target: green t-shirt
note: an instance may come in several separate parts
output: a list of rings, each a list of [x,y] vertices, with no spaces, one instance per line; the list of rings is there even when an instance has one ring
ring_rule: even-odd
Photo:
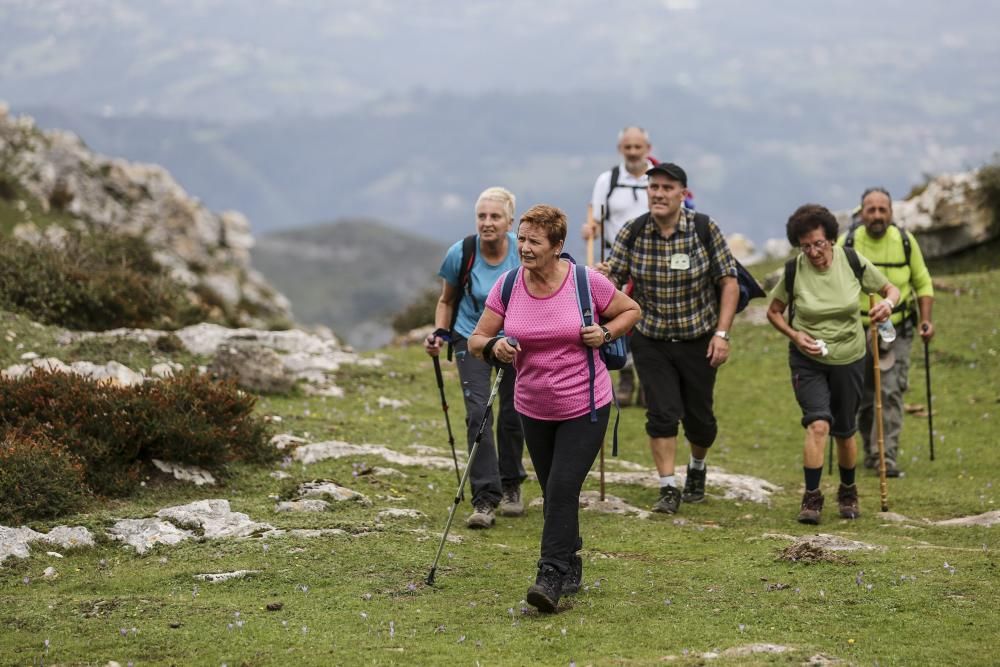
[[[905,232],[895,225],[890,225],[884,235],[877,239],[869,236],[865,227],[860,225],[855,231],[854,244],[855,250],[876,265],[883,273],[900,291],[900,301],[905,307],[893,314],[892,321],[897,327],[915,306],[911,303],[913,293],[918,297],[933,297],[934,293],[931,277],[917,242],[911,233]],[[905,265],[906,258],[902,238],[904,232],[909,237],[911,250],[909,264]],[[867,295],[863,295],[859,308],[866,313],[869,308],[869,301]],[[838,241],[838,245],[844,247],[847,234],[843,234]],[[867,317],[862,317],[862,323],[867,326],[869,321]],[[904,264],[904,266],[886,266],[895,264]]]
[[[812,357],[817,361],[833,365],[843,365],[855,362],[865,355],[865,338],[858,305],[862,291],[867,294],[879,292],[888,282],[885,276],[859,253],[858,257],[864,270],[861,283],[856,279],[842,247],[835,247],[831,266],[824,271],[817,270],[803,253],[798,256],[794,288],[794,301],[795,315],[792,327],[804,331],[815,339],[825,341],[829,350],[828,357]],[[789,301],[783,277],[771,291],[770,298],[787,304]]]

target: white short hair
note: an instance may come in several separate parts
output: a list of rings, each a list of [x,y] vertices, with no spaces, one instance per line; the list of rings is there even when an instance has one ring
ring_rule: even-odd
[[[634,126],[627,126],[623,128],[619,131],[617,140],[619,144],[624,137],[627,132],[631,130],[638,130],[642,135],[648,145],[651,145],[650,137],[648,132],[642,127],[633,125]]]
[[[508,218],[508,221],[513,222],[515,214],[516,199],[514,194],[505,188],[499,186],[496,186],[485,189],[479,196],[476,202],[475,209],[477,209],[480,202],[484,200],[495,201],[502,204],[504,211]]]

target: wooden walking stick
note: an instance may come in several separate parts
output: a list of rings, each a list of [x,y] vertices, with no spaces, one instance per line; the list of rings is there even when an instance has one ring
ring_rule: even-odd
[[[887,472],[885,459],[882,404],[881,383],[879,363],[879,336],[876,323],[871,319],[870,324],[870,333],[873,358],[873,365],[875,412],[879,460],[880,495],[882,512],[888,512],[887,487]],[[869,313],[873,310],[876,303],[874,295],[870,295],[870,302]]]

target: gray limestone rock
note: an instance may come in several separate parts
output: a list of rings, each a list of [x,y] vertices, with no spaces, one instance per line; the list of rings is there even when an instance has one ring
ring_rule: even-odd
[[[191,531],[179,529],[171,523],[153,518],[146,518],[142,519],[124,519],[117,522],[107,531],[111,538],[122,542],[136,549],[137,553],[142,554],[158,544],[173,545],[195,536]]]
[[[333,482],[328,481],[318,480],[300,485],[298,492],[299,498],[327,498],[331,500],[340,502],[345,501],[356,501],[366,506],[371,505],[371,501],[364,495],[356,491],[340,486]]]
[[[304,499],[295,501],[286,501],[277,503],[275,507],[275,512],[321,512],[326,511],[329,507],[329,502],[318,499]]]
[[[278,354],[273,350],[252,341],[230,341],[218,347],[209,369],[212,374],[219,378],[233,380],[241,387],[250,391],[261,393],[286,393],[294,386],[295,378],[287,372]]]
[[[204,538],[211,539],[226,537],[244,537],[274,528],[268,524],[253,522],[247,514],[231,511],[229,501],[224,499],[211,499],[193,502],[186,505],[164,508],[155,513],[159,519],[168,519],[180,526],[202,530]]]
[[[158,459],[152,459],[151,463],[162,472],[171,475],[176,479],[193,483],[197,486],[210,485],[215,485],[216,481],[210,472],[196,466],[191,466],[169,462],[165,462]]]

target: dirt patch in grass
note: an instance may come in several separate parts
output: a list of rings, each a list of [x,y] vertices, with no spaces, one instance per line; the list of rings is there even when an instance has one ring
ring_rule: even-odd
[[[854,564],[851,560],[842,555],[810,542],[796,542],[780,551],[777,560],[782,561],[811,563],[826,562],[847,565]]]

